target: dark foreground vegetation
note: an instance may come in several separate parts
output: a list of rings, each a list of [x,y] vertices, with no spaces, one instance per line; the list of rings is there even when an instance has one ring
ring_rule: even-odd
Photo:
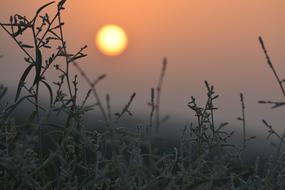
[[[258,156],[254,165],[248,167],[245,163],[245,155],[248,143],[255,137],[248,137],[246,131],[244,94],[240,94],[241,108],[241,116],[237,119],[241,121],[242,131],[241,146],[232,145],[229,141],[233,133],[227,129],[228,123],[218,123],[215,119],[215,101],[218,97],[213,86],[205,81],[207,101],[200,106],[193,96],[188,104],[197,120],[182,130],[178,145],[173,147],[168,151],[164,151],[162,146],[157,143],[157,138],[160,128],[169,117],[160,117],[160,100],[163,81],[168,61],[164,60],[158,83],[156,88],[151,89],[149,105],[149,120],[145,126],[137,126],[135,132],[119,126],[122,118],[132,116],[131,105],[137,94],[132,94],[129,100],[119,113],[112,113],[109,94],[104,99],[99,97],[96,86],[106,75],[99,76],[96,80],[90,79],[76,62],[86,56],[84,47],[75,53],[67,52],[67,44],[64,38],[62,15],[66,0],[62,0],[57,3],[53,2],[45,5],[37,10],[34,17],[30,19],[20,15],[12,15],[8,23],[0,23],[3,30],[18,44],[19,50],[25,54],[24,58],[26,67],[20,79],[13,103],[7,103],[3,99],[8,88],[0,85],[0,131],[0,189],[7,190],[17,189],[30,190],[57,190],[61,189],[72,190],[93,190],[122,189],[126,190],[215,189],[251,190],[262,189],[285,189],[285,163],[283,149],[285,135],[277,133],[267,121],[262,121],[268,129],[269,137],[273,136],[278,139],[276,150],[267,159],[266,164],[260,165]],[[100,110],[105,127],[99,129],[93,126],[86,126],[84,122],[85,114],[94,109]],[[18,124],[14,119],[14,114],[18,107],[28,102],[35,108],[25,122]],[[79,87],[78,77],[70,74],[69,69],[72,65],[77,69],[80,76],[89,84],[90,90],[82,97],[78,95]],[[284,95],[283,81],[279,77],[271,61],[261,37],[259,41],[266,56],[266,60]],[[260,101],[260,103],[271,104],[273,108],[283,106],[285,102]],[[50,72],[57,72],[59,76],[57,81],[51,81],[46,74]],[[49,93],[49,104],[44,103],[40,98],[45,93]],[[45,12],[49,9],[57,9],[55,15],[50,15]],[[65,118],[57,123],[55,117]],[[23,42],[22,39],[32,39],[32,42]]]

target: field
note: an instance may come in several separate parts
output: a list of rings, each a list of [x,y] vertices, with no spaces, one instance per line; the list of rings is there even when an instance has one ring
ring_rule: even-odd
[[[129,100],[119,113],[113,113],[109,95],[100,98],[96,85],[105,79],[105,75],[98,76],[95,80],[87,75],[80,65],[80,60],[88,55],[84,53],[87,46],[81,48],[75,53],[68,52],[64,35],[63,23],[61,15],[65,8],[65,1],[61,0],[58,4],[52,2],[39,8],[32,19],[17,14],[12,16],[7,23],[0,22],[1,27],[18,46],[17,51],[24,52],[24,60],[27,66],[19,78],[18,86],[12,100],[6,97],[7,89],[4,85],[0,86],[0,189],[7,190],[18,189],[53,190],[51,189],[82,190],[93,189],[97,190],[118,189],[140,190],[201,189],[265,190],[284,189],[285,165],[283,147],[285,135],[277,133],[267,120],[263,120],[264,125],[268,130],[268,144],[273,136],[276,140],[272,144],[274,151],[267,157],[265,162],[260,162],[260,158],[256,157],[255,163],[249,165],[246,160],[248,144],[255,140],[254,136],[247,135],[245,95],[240,94],[240,107],[241,111],[239,119],[242,131],[239,145],[233,144],[231,140],[233,133],[228,123],[220,123],[215,120],[215,112],[217,108],[215,102],[219,97],[213,85],[205,80],[206,102],[199,104],[193,96],[187,106],[192,110],[195,120],[182,131],[178,143],[166,149],[159,137],[163,125],[168,121],[169,116],[161,116],[161,98],[163,90],[163,85],[168,63],[166,57],[163,61],[156,87],[151,89],[148,103],[149,107],[147,125],[133,126],[131,131],[128,127],[121,127],[121,121],[132,117],[132,104],[136,97],[136,93],[131,94]],[[269,69],[280,88],[280,92],[285,97],[285,91],[283,85],[284,80],[279,77],[271,60],[262,37],[257,40],[263,52]],[[100,114],[100,122],[103,127],[89,126],[84,123],[86,114],[93,110],[98,110]],[[32,113],[20,123],[15,120],[15,114],[22,104],[32,105],[33,109]],[[273,109],[277,109],[285,104],[284,102],[266,101],[259,101],[260,104],[270,105]],[[83,97],[78,95],[81,82],[86,82],[89,86],[89,90]],[[45,75],[49,72],[58,73],[58,81],[53,81]],[[26,44],[20,40],[26,34],[33,40],[33,44]],[[44,14],[47,7],[52,7],[57,10],[55,15]],[[70,75],[70,67],[76,67],[78,75]],[[41,96],[48,93],[48,102]],[[95,98],[95,102],[89,100],[91,96]],[[85,81],[78,81],[80,76]]]

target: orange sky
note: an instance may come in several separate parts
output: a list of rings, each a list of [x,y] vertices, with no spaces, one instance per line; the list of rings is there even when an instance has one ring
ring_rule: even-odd
[[[200,97],[205,91],[203,81],[206,79],[215,85],[217,92],[222,96],[218,102],[221,109],[217,117],[223,120],[234,121],[240,112],[239,99],[239,92],[245,93],[250,122],[254,125],[260,125],[260,120],[267,117],[269,109],[265,106],[258,105],[256,100],[273,98],[280,99],[281,94],[267,66],[257,40],[259,35],[263,36],[277,69],[285,77],[285,58],[284,54],[285,44],[285,0],[279,0],[154,0],[68,0],[64,14],[66,39],[71,50],[75,50],[86,44],[89,46],[88,51],[89,57],[80,62],[91,77],[104,73],[109,76],[100,86],[101,94],[110,93],[113,98],[113,105],[122,107],[132,92],[136,90],[138,94],[134,109],[138,112],[147,109],[146,103],[149,98],[150,88],[156,85],[162,59],[165,55],[169,61],[162,101],[163,112],[175,115],[188,116],[192,113],[185,107],[191,95]],[[121,57],[109,58],[102,55],[96,50],[94,43],[95,32],[101,25],[112,23],[120,25],[128,32],[130,41],[129,48]],[[7,84],[16,85],[11,73],[17,77],[23,70],[22,55],[14,52],[15,45],[4,32],[0,30],[0,53],[5,54],[5,58],[1,61],[0,80]],[[43,0],[0,0],[0,21],[7,21],[11,14],[18,13],[32,16],[37,7],[49,1]],[[269,119],[281,122],[282,116],[280,110],[276,110]]]

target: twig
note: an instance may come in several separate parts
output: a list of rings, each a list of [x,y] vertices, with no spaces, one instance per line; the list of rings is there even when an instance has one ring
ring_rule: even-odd
[[[237,118],[242,121],[243,135],[243,150],[245,150],[246,146],[247,137],[246,136],[246,130],[245,115],[245,109],[244,96],[241,92],[240,94],[240,98],[242,110],[242,116],[241,118]]]
[[[276,79],[276,80],[278,83],[282,92],[283,96],[285,96],[285,90],[282,83],[282,79],[281,81],[273,65],[267,50],[265,46],[264,42],[261,36],[260,35],[259,40],[260,44],[263,51],[266,57],[267,62],[273,73]]]
[[[156,129],[155,129],[157,133],[159,131],[160,123],[161,123],[160,118],[160,105],[161,95],[163,80],[165,75],[167,64],[167,59],[165,58],[164,57],[163,64],[160,75],[158,83],[156,90]]]
[[[108,94],[107,93],[106,98],[107,108],[108,116],[110,123],[112,123],[112,119],[113,121],[112,116],[111,106],[110,99],[110,95]]]
[[[66,65],[66,75],[65,75],[68,87],[69,95],[70,93],[70,98],[73,98],[72,90],[71,89],[71,85],[69,77],[69,63],[67,51],[66,46],[66,42],[64,40],[63,31],[61,23],[61,18],[60,11],[58,11],[58,16],[57,16],[59,24],[60,36],[61,43],[63,48]]]
[[[155,105],[154,101],[155,95],[153,87],[151,90],[151,102],[149,104],[151,107],[150,117],[148,131],[148,132],[151,137],[153,125],[153,118],[155,109]]]
[[[10,33],[2,23],[0,23],[0,25],[9,35],[17,44],[24,53],[31,59],[34,64],[35,62],[33,58],[25,49],[26,48],[23,48],[18,40]]]
[[[133,115],[132,114],[129,109],[129,108],[131,105],[131,104],[133,101],[136,95],[136,93],[133,93],[130,98],[128,102],[122,110],[121,113],[118,113],[116,114],[118,117],[116,121],[117,124],[119,121],[125,113],[128,113],[129,115]]]
[[[100,98],[94,84],[91,80],[86,74],[80,66],[74,61],[73,60],[73,64],[75,67],[80,73],[82,77],[83,77],[90,87],[92,91],[95,98],[96,102],[97,103],[102,114],[106,125],[109,129],[110,125],[110,123],[109,123],[107,115]],[[98,77],[98,79],[102,80],[104,78],[102,77]]]

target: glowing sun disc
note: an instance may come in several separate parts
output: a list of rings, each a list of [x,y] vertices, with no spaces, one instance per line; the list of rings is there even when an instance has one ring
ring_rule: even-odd
[[[121,54],[126,50],[128,42],[128,40],[126,32],[120,27],[112,24],[113,25],[106,25],[100,28],[96,35],[96,39],[95,39],[98,50],[105,55],[110,56],[117,56]]]

